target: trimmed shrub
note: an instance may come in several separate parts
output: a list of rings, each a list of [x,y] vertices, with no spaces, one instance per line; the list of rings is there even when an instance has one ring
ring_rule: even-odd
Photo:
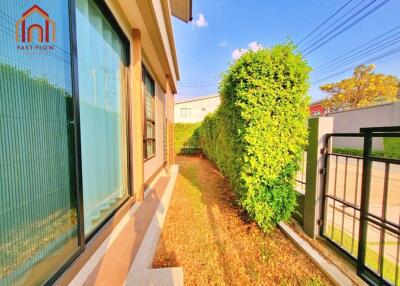
[[[176,123],[174,127],[175,137],[175,150],[176,154],[191,154],[200,152],[199,139],[199,128],[202,123]]]
[[[229,180],[232,186],[238,195],[239,203],[260,226],[263,230],[268,230],[274,227],[280,221],[289,219],[296,204],[295,177],[299,168],[307,138],[307,129],[305,123],[308,116],[309,97],[307,95],[310,68],[301,55],[294,52],[294,46],[290,44],[282,44],[269,49],[246,53],[230,67],[220,83],[221,105],[215,113],[206,117],[200,128],[200,144],[205,155],[216,164],[221,171]]]

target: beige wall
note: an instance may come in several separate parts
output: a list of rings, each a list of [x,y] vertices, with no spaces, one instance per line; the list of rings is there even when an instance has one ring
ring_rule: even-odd
[[[173,55],[175,54],[175,46],[173,40],[173,32],[169,26],[171,19],[165,17],[170,17],[170,7],[168,1],[162,0],[141,1],[123,0],[106,0],[107,3],[117,20],[119,24],[129,39],[133,46],[132,28],[140,30],[141,38],[141,61],[146,67],[155,81],[156,92],[155,93],[155,108],[156,156],[144,162],[133,152],[133,160],[134,164],[142,164],[143,176],[143,181],[146,183],[164,164],[164,126],[165,112],[170,114],[169,119],[173,122],[173,106],[168,107],[166,97],[172,97],[168,102],[173,102],[173,94],[170,88],[167,92],[166,88],[167,80],[174,90],[176,85],[176,81],[179,76],[176,60]],[[140,137],[140,140],[134,140],[138,148],[143,148],[143,130],[134,130],[132,136]],[[138,84],[135,82],[131,82],[131,88]],[[139,112],[139,109],[133,109],[132,113]],[[139,96],[132,92],[131,96]],[[138,180],[138,178],[133,178],[133,180]],[[164,8],[169,11],[163,11]],[[143,113],[142,109],[139,113]]]
[[[175,123],[191,123],[200,122],[204,119],[207,114],[215,111],[219,107],[221,100],[219,96],[213,97],[178,103],[175,103]],[[186,108],[190,109],[190,116],[182,116],[181,109]]]
[[[346,111],[330,113],[326,117],[334,117],[334,133],[357,133],[361,130],[359,128],[368,127],[400,126],[400,102],[396,102],[382,105]],[[335,136],[333,143],[333,147],[363,148],[362,139],[348,138],[336,138]],[[382,138],[374,138],[373,143],[373,149],[379,150],[383,150],[383,142]]]
[[[155,118],[156,140],[156,156],[144,162],[144,181],[147,182],[159,169],[164,163],[164,144],[163,140],[164,136],[164,128],[163,128],[165,101],[165,94],[158,84],[156,82],[155,87],[156,87],[155,94]]]

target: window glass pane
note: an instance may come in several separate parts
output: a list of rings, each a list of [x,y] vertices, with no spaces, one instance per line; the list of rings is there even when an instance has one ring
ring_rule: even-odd
[[[92,0],[77,0],[77,35],[79,82],[81,133],[82,167],[85,223],[85,233],[89,235],[111,212],[117,208],[128,195],[127,178],[127,155],[126,136],[126,120],[123,103],[124,87],[123,77],[125,68],[124,59],[124,46],[121,39]]]
[[[154,155],[155,153],[155,145],[154,140],[147,140],[146,143],[146,147],[147,157],[150,157]]]
[[[147,121],[147,125],[146,123],[147,130],[145,131],[147,131],[146,136],[147,134],[147,138],[154,138],[155,136],[154,127],[154,123],[150,121]]]
[[[152,102],[153,98],[153,96],[148,92],[145,93],[146,97],[146,118],[150,119],[154,119],[153,110]]]
[[[68,1],[61,0],[43,1],[25,1],[2,0],[0,6],[0,144],[1,151],[0,160],[0,285],[41,285],[64,264],[78,250],[77,203],[76,191],[73,106],[72,95]]]

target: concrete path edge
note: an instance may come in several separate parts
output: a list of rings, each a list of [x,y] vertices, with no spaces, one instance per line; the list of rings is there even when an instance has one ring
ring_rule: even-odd
[[[330,281],[336,285],[357,285],[353,281],[338,268],[336,266],[326,259],[306,241],[303,239],[285,223],[279,223],[278,225],[282,232],[300,248],[319,268],[330,280]]]
[[[170,180],[162,197],[141,245],[140,246],[126,279],[124,285],[155,285],[168,286],[173,285],[180,286],[184,286],[183,277],[183,267],[152,269],[152,264],[156,251],[158,243],[166,217],[167,212],[174,189],[179,170],[179,165],[175,165],[171,167],[170,176]]]

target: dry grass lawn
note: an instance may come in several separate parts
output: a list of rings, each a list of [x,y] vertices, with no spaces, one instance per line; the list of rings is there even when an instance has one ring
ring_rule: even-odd
[[[307,257],[299,250],[277,229],[265,235],[254,223],[248,221],[246,215],[235,205],[235,198],[227,182],[212,164],[200,156],[179,156],[177,162],[180,166],[180,173],[168,212],[166,221],[153,265],[156,268],[181,266],[184,270],[185,285],[314,285],[331,285],[327,279]]]

